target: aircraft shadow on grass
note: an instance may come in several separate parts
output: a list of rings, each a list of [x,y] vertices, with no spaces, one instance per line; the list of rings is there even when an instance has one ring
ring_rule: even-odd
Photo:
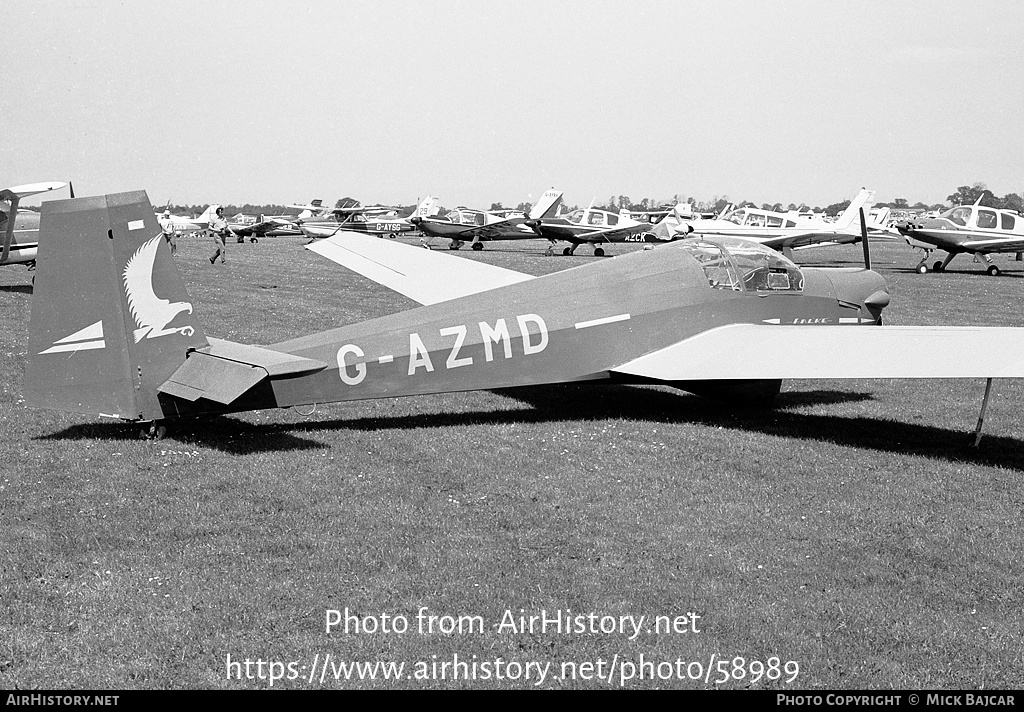
[[[962,431],[864,416],[839,416],[794,412],[800,408],[874,400],[870,393],[818,390],[781,393],[774,409],[735,409],[728,405],[664,389],[613,385],[602,387],[556,385],[500,389],[492,392],[526,404],[528,409],[498,410],[319,420],[291,423],[252,424],[226,416],[176,421],[170,434],[172,439],[201,445],[233,454],[328,449],[332,446],[304,437],[301,433],[334,429],[349,430],[401,430],[517,423],[534,424],[620,419],[643,423],[700,425],[897,454],[917,455],[932,458],[997,466],[1024,471],[1024,441],[1010,437],[986,434],[978,451],[966,448],[971,422]],[[116,423],[81,424],[44,436],[40,440],[99,439],[127,440],[138,437],[139,427]]]
[[[0,292],[15,293],[19,293],[31,295],[33,291],[32,285],[0,285]]]

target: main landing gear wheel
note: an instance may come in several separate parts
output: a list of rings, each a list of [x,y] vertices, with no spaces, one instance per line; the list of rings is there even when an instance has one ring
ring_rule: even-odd
[[[388,238],[391,239],[396,239],[398,234],[393,232],[388,234]]]
[[[154,421],[148,424],[148,427],[144,424],[139,433],[139,438],[149,440],[161,440],[166,437],[168,430],[165,424]]]
[[[990,276],[1000,276],[1000,270],[997,266],[993,264],[988,267],[987,272]]]
[[[565,247],[567,248],[564,248],[562,253],[564,256],[568,256],[572,255],[572,251],[570,247]]]
[[[598,257],[601,257],[605,255],[605,251],[600,247],[598,247],[594,249],[594,255]]]
[[[943,265],[941,261],[936,261],[933,266],[933,271],[938,273],[944,271],[944,269]]]
[[[250,240],[251,243],[256,243],[259,241],[257,237],[253,236]]]
[[[916,272],[920,274],[927,274],[929,271],[928,266],[924,263],[920,263],[916,268]]]
[[[483,244],[478,242],[477,243],[473,243],[471,246],[472,250],[476,251],[480,251],[483,250]]]

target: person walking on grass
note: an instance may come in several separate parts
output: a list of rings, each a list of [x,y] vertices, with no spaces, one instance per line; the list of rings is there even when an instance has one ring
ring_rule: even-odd
[[[230,232],[226,220],[223,216],[223,207],[217,207],[215,216],[210,222],[210,229],[212,232],[215,245],[215,252],[210,258],[211,264],[214,264],[219,256],[223,265],[226,260],[226,238]]]

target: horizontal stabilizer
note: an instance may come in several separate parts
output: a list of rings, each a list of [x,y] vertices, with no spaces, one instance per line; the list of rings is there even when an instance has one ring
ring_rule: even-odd
[[[277,378],[317,372],[327,368],[327,364],[319,361],[260,347],[211,338],[209,347],[191,353],[185,362],[158,388],[160,392],[193,401],[204,398],[227,406],[265,378]]]
[[[195,352],[157,389],[162,393],[193,401],[204,398],[227,406],[266,377],[267,373],[264,369],[251,365],[212,356],[199,352]]]
[[[338,232],[333,236],[308,245],[307,248],[347,268],[424,305],[434,304],[533,279],[531,276],[470,259],[442,254],[418,247],[351,232]]]
[[[613,372],[667,381],[751,379],[965,378],[1024,378],[1024,329],[1006,327],[862,326],[737,324],[715,328],[613,368]]]
[[[257,346],[242,344],[215,338],[207,338],[211,346],[201,351],[208,355],[262,368],[272,378],[283,376],[313,373],[327,368],[327,364],[320,361]]]

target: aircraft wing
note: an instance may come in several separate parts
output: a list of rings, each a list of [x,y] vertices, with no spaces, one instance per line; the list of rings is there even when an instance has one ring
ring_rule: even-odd
[[[961,246],[971,251],[984,253],[991,252],[1024,252],[1024,236],[1018,235],[1006,237],[994,237],[990,239],[978,240],[970,240],[963,242]]]
[[[339,231],[335,235],[305,246],[310,250],[424,305],[442,302],[533,279],[532,276],[498,267],[468,258],[456,257],[409,245],[349,231]]]
[[[620,241],[628,235],[638,233],[645,230],[649,232],[653,231],[654,225],[633,225],[624,227],[596,229],[590,232],[585,233],[581,233],[575,236],[575,240],[582,242],[613,242]]]
[[[43,183],[28,184],[2,189],[0,189],[0,200],[10,200],[13,198],[21,199],[33,195],[60,189],[68,184],[61,182],[41,182]]]
[[[712,329],[610,369],[614,372],[666,381],[680,381],[728,379],[977,378],[1024,378],[1024,329],[1007,327],[917,326],[803,326],[760,324],[733,324]]]
[[[488,239],[508,239],[516,236],[519,231],[517,226],[523,225],[526,221],[526,217],[521,218],[513,218],[493,223],[488,225],[471,227],[454,235],[460,240],[471,240],[475,238]],[[531,229],[521,230],[521,236],[525,239],[535,238],[538,236]]]

